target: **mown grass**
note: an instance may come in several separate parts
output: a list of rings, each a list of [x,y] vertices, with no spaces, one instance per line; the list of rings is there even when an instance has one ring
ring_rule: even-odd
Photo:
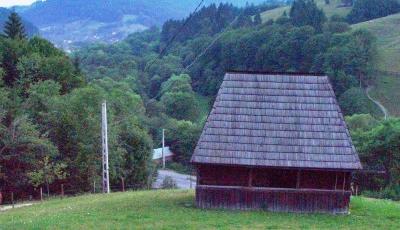
[[[364,22],[353,25],[352,28],[357,29],[365,29],[369,31],[374,34],[377,40],[378,55],[377,60],[377,68],[382,71],[388,71],[393,72],[400,73],[400,21],[400,13]]]
[[[399,103],[400,95],[400,77],[382,74],[376,76],[375,86],[370,93],[372,97],[382,103],[388,110],[390,116],[400,116],[400,101]]]
[[[400,25],[400,13],[353,25],[352,29],[366,29],[376,36],[378,56],[377,54],[376,69],[379,71],[375,77],[375,87],[371,92],[371,96],[380,101],[388,110],[391,116],[400,116],[400,105],[399,101],[400,97]]]
[[[344,17],[350,12],[351,8],[352,7],[337,7],[341,2],[341,0],[330,0],[330,4],[325,4],[325,0],[315,0],[316,3],[319,8],[323,9],[325,13],[328,18],[335,14]],[[282,7],[276,8],[265,12],[261,14],[261,16],[264,22],[265,22],[271,19],[275,20],[278,18],[286,11],[288,15],[290,11],[290,6],[284,6]]]
[[[350,215],[301,214],[279,213],[272,213],[260,211],[245,212],[216,210],[202,210],[194,208],[194,191],[189,191],[165,190],[163,191],[147,191],[120,193],[116,193],[108,195],[90,195],[65,199],[64,200],[56,199],[29,207],[11,210],[0,214],[0,229],[400,229],[400,203],[395,202],[357,197],[352,199]]]

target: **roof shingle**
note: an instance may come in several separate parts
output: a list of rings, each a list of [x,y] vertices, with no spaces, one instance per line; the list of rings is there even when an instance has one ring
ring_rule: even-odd
[[[319,168],[328,169],[341,169],[352,170],[361,169],[361,165],[331,86],[328,77],[324,76],[247,73],[227,73],[219,91],[213,108],[207,121],[192,158],[192,163],[197,163],[273,167]]]

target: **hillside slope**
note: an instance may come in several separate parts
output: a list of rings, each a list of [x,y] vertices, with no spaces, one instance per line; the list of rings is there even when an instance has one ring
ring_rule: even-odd
[[[48,1],[37,2],[27,7],[22,7],[16,8],[17,11],[40,28],[42,35],[64,49],[69,49],[83,42],[84,43],[100,41],[103,42],[113,42],[121,40],[131,33],[143,30],[152,26],[160,26],[167,20],[172,18],[177,19],[185,17],[194,10],[199,3],[197,0],[114,0],[110,1],[90,0],[46,0]],[[252,0],[248,1],[236,0],[206,0],[203,5],[208,5],[214,3],[229,2],[242,7],[246,2],[258,4],[266,1],[264,0]]]
[[[327,17],[329,17],[336,14],[340,16],[345,16],[350,12],[351,8],[352,7],[339,7],[341,0],[330,0],[330,4],[326,4],[324,0],[315,0],[316,3],[319,8],[323,9]],[[271,19],[275,20],[279,17],[286,11],[288,15],[290,11],[290,6],[284,6],[272,10],[266,11],[261,15],[264,22],[269,20]]]
[[[380,101],[384,106],[388,108],[390,114],[396,116],[400,116],[400,106],[399,102],[400,94],[400,28],[400,13],[381,18],[356,24],[352,26],[355,29],[366,29],[376,36],[377,40],[378,55],[377,60],[377,67],[376,85],[371,92],[372,96]]]
[[[32,206],[0,213],[0,229],[133,229],[137,228],[142,229],[244,229],[364,229],[400,229],[400,203],[395,202],[357,197],[352,199],[351,208],[351,214],[346,216],[340,215],[310,215],[279,213],[271,213],[259,211],[247,212],[236,212],[217,210],[202,210],[194,208],[194,191],[175,191],[161,190],[155,191],[116,193],[108,195],[94,195],[71,198],[61,200],[57,199]]]

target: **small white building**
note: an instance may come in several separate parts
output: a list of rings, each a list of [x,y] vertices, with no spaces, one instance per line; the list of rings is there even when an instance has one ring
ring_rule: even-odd
[[[162,159],[162,148],[158,148],[153,150],[153,160],[157,161],[161,161]],[[164,153],[166,161],[168,161],[172,160],[174,154],[170,149],[169,147],[164,147]]]

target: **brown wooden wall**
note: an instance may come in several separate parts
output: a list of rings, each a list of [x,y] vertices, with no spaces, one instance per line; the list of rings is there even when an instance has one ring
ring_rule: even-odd
[[[316,212],[323,213],[344,214],[348,213],[351,192],[347,191],[313,190],[281,189],[259,188],[253,188],[237,187],[233,186],[229,187],[197,185],[196,190],[196,203],[198,208],[213,209],[253,210],[261,210],[281,212],[296,212],[307,213]]]
[[[222,208],[246,210],[249,209],[264,209],[270,211],[299,212],[347,213],[351,195],[350,188],[351,172],[315,170],[287,169],[267,168],[255,168],[224,166],[202,165],[198,165],[196,196],[197,206],[201,208]]]
[[[259,187],[274,188],[297,188],[316,189],[339,190],[350,190],[351,174],[350,172],[314,170],[287,169],[267,168],[251,168],[226,166],[200,165],[198,168],[198,184],[203,185],[237,186]]]

